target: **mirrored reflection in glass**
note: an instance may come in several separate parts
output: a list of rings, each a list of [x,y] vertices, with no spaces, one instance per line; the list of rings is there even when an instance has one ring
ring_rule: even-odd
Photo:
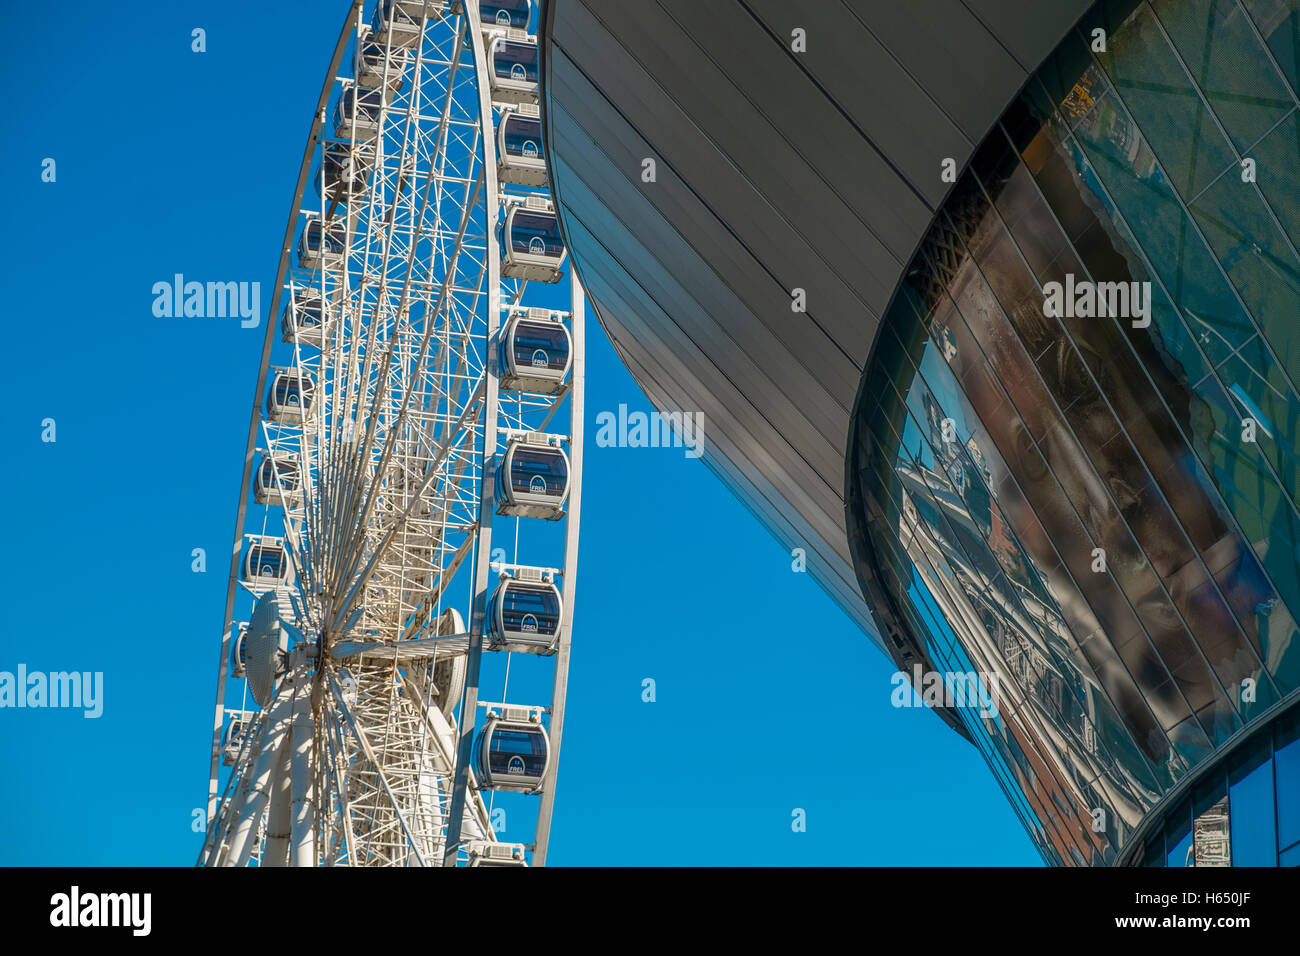
[[[936,667],[993,673],[1015,709],[993,721],[965,712],[959,718],[999,776],[1046,859],[1063,862],[1114,860],[1153,808],[1162,822],[1140,858],[1150,865],[1219,865],[1254,858],[1274,865],[1300,843],[1300,809],[1292,831],[1266,832],[1246,820],[1273,803],[1284,757],[1229,772],[1218,754],[1300,683],[1300,327],[1300,257],[1296,253],[1295,125],[1300,107],[1290,80],[1294,60],[1281,25],[1292,21],[1295,3],[1175,2],[1103,2],[1050,58],[976,153],[933,224],[882,324],[854,410],[849,498],[859,576],[875,604],[886,606]],[[1286,167],[1268,190],[1240,179],[1237,154],[1257,147]],[[1194,797],[1171,817],[1163,797],[1191,775]],[[1108,29],[1107,51],[1093,55],[1085,39],[1093,23]],[[1051,289],[1084,290],[1063,309],[1047,306]],[[1206,51],[1242,64],[1232,75]],[[1300,777],[1300,748],[1286,770]]]

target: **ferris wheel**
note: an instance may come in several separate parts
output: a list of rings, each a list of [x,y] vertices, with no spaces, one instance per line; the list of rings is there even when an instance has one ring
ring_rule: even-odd
[[[546,859],[564,714],[581,500],[583,393],[583,293],[571,271],[549,193],[538,106],[538,50],[530,0],[355,0],[350,7],[315,113],[279,265],[249,429],[220,650],[210,766],[207,829],[199,865],[542,865]]]

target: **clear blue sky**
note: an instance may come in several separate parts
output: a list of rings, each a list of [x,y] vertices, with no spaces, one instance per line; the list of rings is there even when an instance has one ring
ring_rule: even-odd
[[[191,811],[204,803],[215,668],[242,454],[262,333],[228,319],[157,319],[151,286],[179,272],[199,281],[261,281],[266,304],[312,110],[347,1],[3,4],[0,31],[9,40],[0,73],[10,94],[0,172],[6,215],[0,312],[5,336],[3,496],[8,534],[0,565],[10,590],[0,625],[0,669],[103,671],[105,715],[88,721],[77,711],[0,709],[0,863],[191,865],[202,838],[191,831]],[[552,864],[1038,864],[1039,859],[979,755],[930,712],[890,707],[890,664],[711,473],[676,449],[597,449],[589,426],[575,645],[551,856]],[[650,407],[593,321],[589,331],[588,410]],[[209,573],[191,573],[191,548],[207,548]],[[208,53],[190,52],[190,29],[207,30]],[[57,443],[41,443],[41,420],[57,421]],[[807,810],[807,833],[791,832],[792,809]],[[658,702],[640,700],[645,676],[657,680]],[[57,161],[57,182],[40,182],[45,157]]]

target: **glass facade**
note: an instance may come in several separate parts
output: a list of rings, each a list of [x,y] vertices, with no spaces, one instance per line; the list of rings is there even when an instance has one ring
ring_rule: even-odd
[[[1277,739],[1267,781],[1277,821],[1270,837],[1232,807],[1263,806],[1264,778],[1219,759],[1300,683],[1300,205],[1300,0],[1128,0],[1098,3],[1038,71],[974,155],[916,254],[879,330],[850,425],[847,514],[859,578],[888,629],[919,639],[936,671],[990,674],[1000,696],[995,716],[967,708],[958,714],[1049,863],[1116,863],[1152,810],[1169,821],[1157,854],[1164,862],[1300,856],[1281,824],[1300,815],[1295,757],[1283,765]],[[1187,808],[1166,806],[1176,789]]]
[[[1216,866],[1300,866],[1300,708],[1293,707],[1283,716],[1265,726],[1198,777],[1192,789],[1151,825],[1143,842],[1142,864],[1155,867]]]

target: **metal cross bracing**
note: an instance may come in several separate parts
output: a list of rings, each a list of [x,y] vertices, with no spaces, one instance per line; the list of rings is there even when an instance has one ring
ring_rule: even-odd
[[[505,103],[493,101],[492,42],[507,36],[527,53],[527,34],[506,29],[512,3],[381,2],[378,10],[353,2],[314,118],[267,326],[232,555],[210,763],[208,830],[199,863],[207,865],[425,865],[545,863],[555,788],[574,596],[580,497],[583,363],[582,290],[570,276],[568,309],[555,309],[557,288],[502,275],[500,233],[510,242],[509,209],[537,208],[546,188],[498,181],[497,123],[537,95],[519,81]],[[498,701],[509,701],[511,680],[548,740],[545,780],[510,796],[510,816],[492,814],[496,796],[473,768],[479,685],[486,679]],[[522,441],[567,450],[567,496],[546,522],[499,506],[495,485],[507,445]],[[501,387],[504,321],[534,304],[565,327],[571,356],[566,379],[541,389],[527,375]],[[552,638],[519,647],[492,631],[492,599],[499,574],[530,580],[546,567],[561,599]],[[494,521],[507,532],[505,546],[492,544]]]

